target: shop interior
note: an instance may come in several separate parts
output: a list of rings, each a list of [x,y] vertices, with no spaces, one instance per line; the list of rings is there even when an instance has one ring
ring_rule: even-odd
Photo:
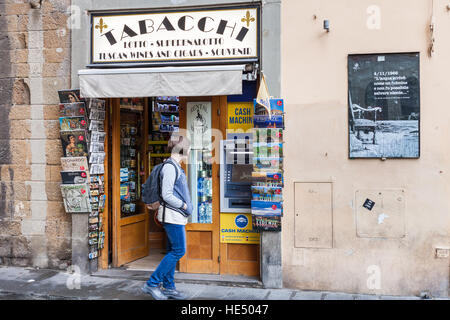
[[[154,166],[162,162],[169,157],[168,144],[171,134],[187,127],[187,107],[191,101],[204,101],[209,103],[210,127],[227,129],[227,105],[234,97],[210,97],[186,98],[161,96],[148,98],[125,98],[107,99],[108,115],[108,159],[107,174],[109,194],[108,209],[109,215],[108,220],[107,255],[102,253],[104,266],[122,267],[129,270],[154,271],[165,254],[167,242],[164,230],[155,217],[154,212],[149,212],[141,200],[142,186]],[[191,146],[190,162],[196,164],[183,167],[187,175],[195,213],[190,217],[187,227],[187,255],[180,262],[177,270],[191,273],[236,274],[252,276],[259,276],[259,244],[229,244],[221,243],[219,238],[220,202],[220,165],[212,163],[214,138],[197,146]]]

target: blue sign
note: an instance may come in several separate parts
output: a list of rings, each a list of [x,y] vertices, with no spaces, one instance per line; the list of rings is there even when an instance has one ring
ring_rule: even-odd
[[[235,219],[235,223],[238,228],[245,228],[248,224],[248,218],[244,215],[238,215]]]

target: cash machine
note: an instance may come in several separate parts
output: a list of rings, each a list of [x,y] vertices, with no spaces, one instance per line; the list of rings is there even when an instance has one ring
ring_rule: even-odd
[[[220,147],[221,152],[220,155],[221,159],[220,166],[220,211],[227,213],[251,213],[251,200],[252,196],[251,189],[252,184],[253,156],[253,138],[251,133],[227,133],[227,140],[222,140]]]

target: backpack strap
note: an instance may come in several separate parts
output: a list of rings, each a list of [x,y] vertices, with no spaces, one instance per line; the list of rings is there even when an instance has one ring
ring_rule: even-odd
[[[174,166],[176,173],[176,178],[174,184],[178,179],[179,175],[178,174],[178,169],[176,165],[169,159],[167,159],[163,164],[159,173],[158,179],[159,187],[159,196],[161,200],[161,202],[163,206],[163,211],[162,222],[164,225],[165,221],[166,204],[162,197],[161,190],[162,190],[161,186],[161,178],[160,176],[162,171],[165,164],[169,163]]]
[[[165,222],[165,218],[166,206],[164,202],[163,204],[163,210],[162,221],[163,225]]]

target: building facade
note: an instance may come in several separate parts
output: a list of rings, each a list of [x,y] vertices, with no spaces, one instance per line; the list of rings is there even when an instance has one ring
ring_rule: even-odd
[[[260,6],[261,31],[260,69],[266,77],[270,94],[284,99],[285,107],[283,216],[281,233],[262,232],[257,254],[260,265],[259,276],[266,287],[287,287],[360,293],[414,295],[426,290],[437,296],[447,297],[449,288],[450,217],[448,200],[450,161],[446,142],[449,136],[445,92],[450,85],[446,72],[449,68],[450,45],[444,35],[450,24],[450,10],[446,1],[348,1],[344,3],[333,1],[296,1],[292,0],[255,2],[243,1],[167,1],[112,1],[0,1],[0,33],[1,55],[0,78],[1,130],[0,158],[2,198],[0,202],[0,264],[65,269],[73,263],[88,271],[86,215],[70,215],[65,213],[60,190],[62,149],[59,134],[59,90],[79,87],[79,72],[90,64],[90,13],[97,12],[172,10],[186,11],[200,8],[210,10],[221,7],[251,5]],[[355,124],[379,105],[360,94],[359,98],[348,91],[359,82],[351,78],[364,64],[353,64],[352,56],[363,60],[372,54],[380,61],[389,60],[392,54],[412,54],[419,58],[418,66],[408,65],[418,81],[418,91],[409,80],[404,86],[419,94],[414,97],[420,108],[413,107],[404,120],[398,114],[396,120],[421,121],[407,133],[418,145],[420,153],[410,157],[385,155],[351,156],[354,150],[372,150],[380,141],[388,122],[382,110],[373,123],[361,128],[362,134],[379,140],[371,143],[361,138],[355,139]],[[106,268],[111,261],[106,253],[94,268]],[[384,109],[395,110],[395,103],[389,103]],[[372,83],[381,93],[386,90]]]

